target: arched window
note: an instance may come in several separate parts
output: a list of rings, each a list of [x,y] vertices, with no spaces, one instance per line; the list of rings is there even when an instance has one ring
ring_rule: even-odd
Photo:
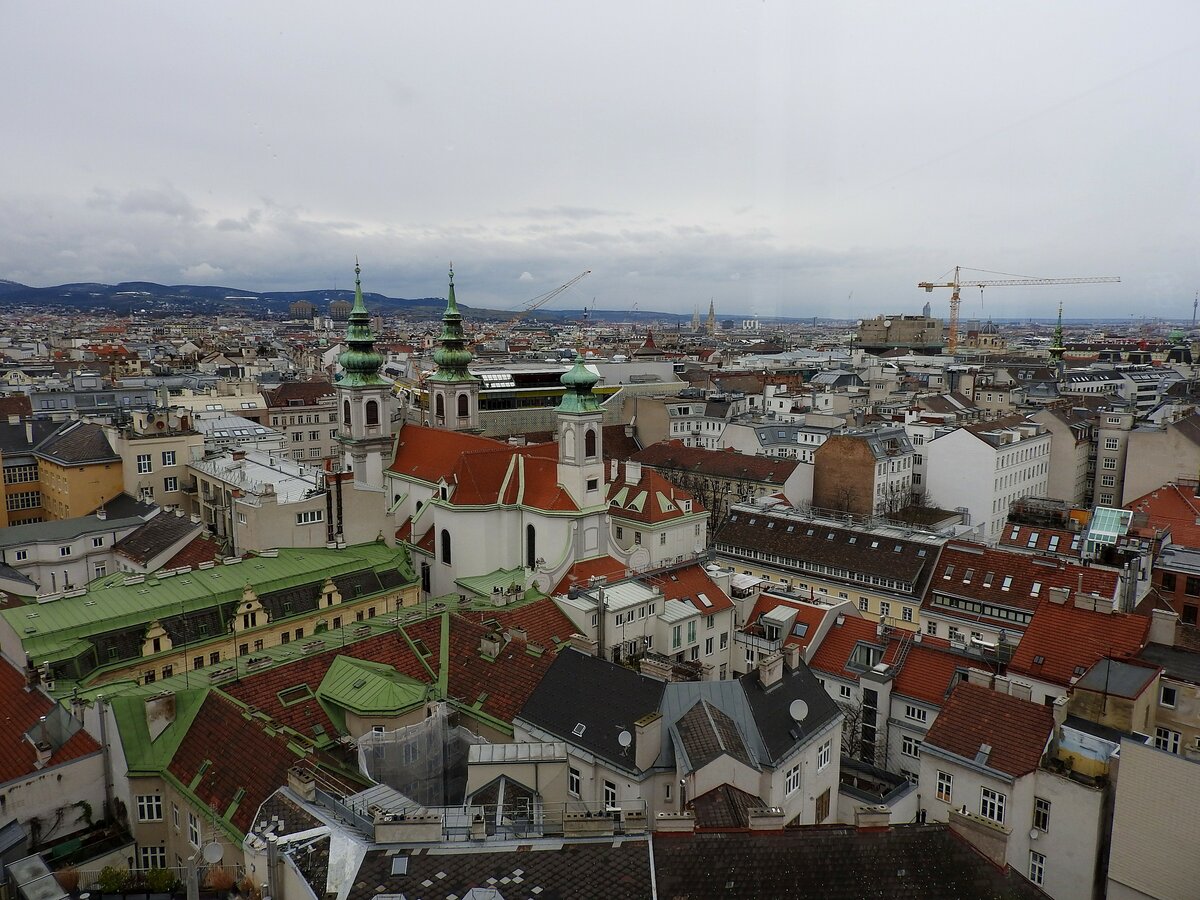
[[[597,444],[596,431],[593,429],[588,429],[585,435],[585,457],[590,458],[594,458],[597,454]]]
[[[365,421],[368,426],[379,424],[379,406],[377,400],[367,400],[365,411]]]
[[[443,529],[440,536],[441,544],[441,562],[445,564],[451,564],[452,559],[451,538],[448,530]]]
[[[419,513],[423,505],[423,501],[417,501],[415,509],[415,513]]]
[[[435,416],[439,421],[445,418],[444,398],[442,394],[437,394],[435,398]]]
[[[349,427],[351,423],[351,406],[348,399],[343,401],[342,422],[344,426]]]
[[[469,416],[469,399],[466,393],[458,395],[457,405],[458,407],[458,416],[461,418],[465,418]]]
[[[526,530],[526,567],[530,569],[535,569],[537,557],[536,550],[536,531],[533,524],[528,524]]]

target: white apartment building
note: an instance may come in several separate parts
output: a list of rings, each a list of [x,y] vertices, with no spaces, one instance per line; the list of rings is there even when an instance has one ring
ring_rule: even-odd
[[[995,421],[971,424],[942,435],[924,445],[925,491],[935,505],[947,509],[968,509],[972,525],[980,526],[982,539],[990,543],[998,540],[1012,502],[1021,498],[1046,495],[1049,473],[1050,434],[1043,424],[1015,416]]]

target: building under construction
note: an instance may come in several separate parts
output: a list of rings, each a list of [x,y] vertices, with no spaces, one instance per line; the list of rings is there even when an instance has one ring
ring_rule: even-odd
[[[929,355],[941,354],[943,347],[943,320],[925,315],[909,315],[887,316],[882,315],[871,319],[860,320],[854,346],[871,353],[879,353],[896,349],[916,354]]]

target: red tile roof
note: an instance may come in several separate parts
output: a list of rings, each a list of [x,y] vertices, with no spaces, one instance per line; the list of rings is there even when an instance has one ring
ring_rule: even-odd
[[[715,583],[701,564],[697,563],[639,579],[661,589],[664,599],[669,600],[675,599],[689,602],[700,612],[705,615],[711,615],[732,608],[733,603],[724,590]],[[698,597],[702,593],[712,604],[707,606]]]
[[[300,382],[285,382],[276,389],[262,392],[267,407],[276,408],[285,408],[291,406],[307,406],[316,405],[334,394],[334,387],[329,381],[321,380]],[[302,401],[298,404],[293,404],[292,401]]]
[[[1120,658],[1136,654],[1144,646],[1150,623],[1148,618],[1134,614],[1098,612],[1078,607],[1070,600],[1061,604],[1046,599],[1039,604],[1008,666],[1010,672],[1022,673],[1040,680],[1065,686],[1104,657]]]
[[[991,746],[985,763],[987,767],[1016,778],[1037,769],[1054,729],[1053,711],[1048,707],[962,681],[954,689],[924,739],[924,746],[938,748],[973,761],[983,744]]]
[[[605,459],[614,459],[625,460],[640,451],[641,447],[634,435],[626,433],[626,429],[631,427],[623,424],[602,426],[602,451]]]
[[[611,516],[650,525],[672,521],[694,513],[704,513],[704,508],[691,493],[677,486],[652,469],[642,468],[636,482],[628,482],[628,465],[617,463],[617,477],[610,482],[607,494]],[[690,512],[684,512],[684,505],[689,505]]]
[[[1062,556],[1080,557],[1083,535],[1064,529],[1047,528],[1023,524],[1006,523],[1002,531],[999,543],[1004,546],[1024,549],[1045,553],[1052,553]]]
[[[934,595],[941,594],[976,601],[985,601],[1032,612],[1051,587],[1069,589],[1073,596],[1078,590],[1108,598],[1114,597],[1118,586],[1118,571],[1095,566],[1083,566],[1053,557],[1039,556],[962,541],[951,541],[943,548],[925,595],[923,608],[942,614],[967,619],[993,622],[1007,628],[1019,630],[1020,624],[932,604]]]
[[[951,651],[947,642],[925,636],[920,643],[912,643],[893,683],[893,692],[897,695],[925,702],[939,707],[943,705],[949,692],[956,682],[959,671],[971,665],[970,661]]]
[[[390,471],[409,476],[434,484],[442,477],[448,478],[463,453],[475,450],[494,450],[508,446],[493,439],[465,433],[453,432],[407,423],[398,434],[395,455]]]
[[[1150,529],[1170,528],[1172,543],[1193,548],[1200,548],[1200,499],[1196,495],[1197,488],[1192,485],[1181,486],[1174,483],[1169,483],[1127,504],[1125,508],[1145,515]]]
[[[202,777],[191,791],[203,802],[223,815],[241,791],[241,798],[228,821],[244,835],[249,829],[256,811],[272,792],[287,783],[287,770],[294,765],[313,766],[311,759],[298,757],[288,746],[289,740],[285,733],[268,734],[263,721],[243,714],[242,708],[220,692],[212,691],[208,695],[169,764],[168,771],[185,785],[190,785],[198,774]]]
[[[836,623],[831,627],[818,647],[809,663],[810,668],[848,680],[857,681],[859,672],[845,667],[856,645],[860,642],[882,647],[883,642],[877,634],[877,623],[862,618],[846,615],[840,624]]]
[[[631,459],[661,470],[675,470],[693,472],[716,477],[745,480],[774,484],[783,484],[799,465],[799,461],[767,456],[751,456],[731,450],[718,451],[687,447],[679,439],[657,443],[634,454]]]
[[[742,631],[764,637],[761,626],[757,624],[760,617],[780,606],[796,610],[796,622],[806,624],[808,627],[803,637],[790,633],[784,637],[784,644],[797,646],[804,650],[812,641],[820,624],[831,611],[829,607],[823,607],[773,595],[768,592],[764,592],[759,595]]]
[[[566,641],[577,629],[551,598],[547,597],[512,609],[503,608],[487,611],[458,613],[461,618],[481,624],[494,619],[502,630],[515,626],[526,630],[528,642],[549,649],[555,649],[558,643]]]
[[[0,662],[0,744],[4,749],[0,756],[0,784],[31,775],[37,770],[35,766],[37,755],[33,746],[25,737],[25,732],[37,724],[41,717],[49,714],[55,703],[37,690],[26,691],[24,675],[5,662]],[[47,766],[56,766],[101,750],[100,745],[87,731],[80,729],[52,754]]]
[[[201,534],[196,537],[181,549],[169,560],[163,564],[163,569],[171,569],[186,566],[196,567],[202,562],[212,561],[221,556],[219,544],[205,535]]]
[[[577,562],[566,572],[561,580],[550,593],[555,594],[565,593],[572,585],[579,584],[586,585],[589,579],[596,576],[602,576],[611,580],[626,577],[626,564],[610,556],[605,555]]]
[[[9,416],[28,416],[32,415],[31,401],[26,394],[6,395],[0,396],[0,418],[5,418]]]

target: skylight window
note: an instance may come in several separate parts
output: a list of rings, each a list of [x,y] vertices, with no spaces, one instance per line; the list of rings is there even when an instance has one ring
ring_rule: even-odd
[[[1012,581],[1012,576],[1004,576],[1001,587],[1001,591],[1006,591],[1010,590],[1011,585]]]
[[[578,737],[582,737],[584,733],[586,727],[584,723],[577,723],[572,732],[573,736]]]
[[[1035,581],[1032,585],[1031,589],[1030,596],[1035,598],[1039,596],[1042,586],[1041,582]]]
[[[1035,665],[1041,665],[1045,663],[1045,657],[1042,655],[1036,655],[1033,660]]]
[[[953,576],[954,570],[954,565],[948,565],[944,571],[943,578],[947,580]]]

